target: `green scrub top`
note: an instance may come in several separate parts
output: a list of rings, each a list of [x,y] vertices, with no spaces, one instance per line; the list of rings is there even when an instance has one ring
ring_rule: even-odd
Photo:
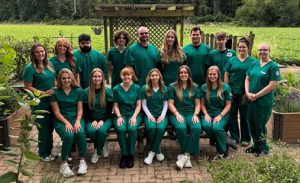
[[[141,100],[141,90],[140,86],[133,83],[132,84],[128,90],[129,91],[125,91],[121,85],[122,84],[119,84],[113,88],[113,102],[118,103],[119,109],[121,113],[121,115],[125,116],[129,116],[133,115],[134,111],[135,111],[136,105],[137,100]]]
[[[210,50],[211,50],[209,46],[205,44],[200,44],[200,46],[198,47],[193,46],[192,44],[187,44],[183,49],[186,55],[187,59],[187,64],[190,68],[191,69],[192,77],[193,81],[199,85],[200,86],[205,83],[206,69],[206,63],[208,58],[208,54]]]
[[[108,62],[112,62],[113,67],[112,74],[112,87],[113,87],[122,82],[121,78],[120,77],[120,71],[125,67],[124,62],[126,52],[128,48],[125,48],[122,52],[122,53],[116,48],[114,47],[109,50],[106,56]]]
[[[183,54],[183,60],[184,61],[180,62],[177,60],[169,60],[168,64],[162,61],[161,61],[163,65],[162,68],[162,74],[164,82],[165,85],[168,86],[172,83],[176,81],[177,80],[178,70],[181,65],[184,64],[185,59],[186,61],[186,56],[187,55]]]
[[[250,66],[253,62],[256,62],[255,58],[248,56],[242,63],[237,56],[233,56],[235,57],[230,58],[227,63],[224,70],[229,73],[229,81],[228,83],[231,88],[232,93],[235,94],[244,94],[245,92],[245,86],[244,88],[245,83],[246,73]]]
[[[95,119],[101,119],[106,112],[107,108],[105,107],[107,106],[101,107],[100,102],[100,96],[101,90],[99,93],[95,93],[95,106],[93,108],[93,114],[92,118]],[[113,102],[113,98],[112,91],[111,89],[106,87],[105,92],[105,101],[108,102]],[[84,103],[88,103],[89,89],[89,87],[83,91],[83,99]]]
[[[78,102],[83,101],[83,94],[81,88],[72,88],[69,94],[67,95],[64,91],[63,89],[58,89],[58,88],[54,90],[54,94],[50,97],[50,101],[53,102],[57,102],[60,110],[60,113],[70,122],[77,118],[77,106]]]
[[[210,104],[207,100],[206,95],[206,90],[207,84],[202,85],[201,90],[201,98],[204,98],[205,105],[207,112],[210,116],[216,117],[217,116],[222,112],[226,105],[226,101],[230,100],[231,102],[232,98],[231,90],[228,84],[224,83],[222,83],[223,90],[222,91],[222,96],[223,100],[218,98],[217,95],[217,89],[211,89],[210,92]],[[228,113],[224,116],[229,116],[229,113]]]
[[[216,49],[209,51],[208,58],[206,64],[209,66],[216,65],[214,66],[218,66],[219,70],[220,70],[221,74],[222,81],[224,81],[224,75],[225,71],[224,69],[229,59],[233,57],[234,56],[236,56],[236,52],[234,50],[230,49],[226,49],[225,51],[221,51],[217,49]]]
[[[200,93],[199,88],[197,84],[193,83],[194,87],[193,92],[192,90],[192,95],[193,96],[189,97],[189,93],[187,88],[185,89],[183,89],[182,96],[182,101],[179,101],[179,100],[176,93],[176,83],[172,83],[169,85],[168,92],[168,99],[173,99],[174,101],[174,105],[179,112],[180,113],[184,115],[189,115],[194,113],[195,107],[195,99],[200,98]]]
[[[139,80],[137,84],[142,87],[146,82],[146,78],[148,73],[151,69],[155,68],[160,58],[159,53],[156,47],[153,45],[149,43],[147,47],[143,47],[140,43],[134,43],[127,50],[124,62],[126,66],[132,66],[134,69],[136,75]]]
[[[159,90],[155,92],[154,90],[152,96],[147,96],[146,93],[146,86],[145,84],[142,88],[142,99],[146,99],[147,103],[147,106],[149,110],[153,116],[160,116],[162,112],[163,108],[163,105],[164,101],[167,101],[167,93],[168,91],[166,86],[165,85],[163,89],[164,93],[163,93]]]
[[[247,72],[246,73],[247,76],[249,76],[249,92],[252,93],[256,94],[269,84],[270,81],[279,81],[280,79],[280,73],[279,68],[275,61],[272,60],[266,64],[262,67],[260,66],[260,62],[259,60],[257,61],[252,63]],[[274,100],[274,91],[271,92],[257,99],[256,102],[258,102],[258,105],[263,106],[273,106]]]
[[[60,61],[57,56],[55,56],[49,59],[49,60],[52,64],[54,68],[56,73],[56,77],[57,77],[61,69],[62,70],[64,68],[70,69],[71,71],[71,66],[68,60],[66,60],[63,62]],[[76,59],[74,59],[75,64],[76,68],[75,69],[75,73],[77,73],[81,72],[81,69]]]
[[[27,65],[26,65],[24,69],[23,76],[23,81],[26,82],[31,82],[33,87],[37,89],[42,91],[46,91],[53,88],[54,87],[55,79],[55,73],[45,68],[44,70],[43,68],[43,73],[38,73],[35,69],[31,63]],[[49,98],[50,97],[45,97],[41,99],[41,103],[37,106],[41,107],[41,109],[45,109],[48,107],[50,107]]]
[[[105,76],[106,80],[108,78],[108,74],[107,76],[108,71],[106,59],[100,52],[93,49],[90,49],[92,50],[88,53],[84,53],[79,50],[75,50],[74,52],[74,56],[76,59],[80,68],[81,68],[80,75],[80,76],[81,87],[84,89],[88,87],[89,87],[90,75],[93,69],[96,68],[100,68],[103,72]]]

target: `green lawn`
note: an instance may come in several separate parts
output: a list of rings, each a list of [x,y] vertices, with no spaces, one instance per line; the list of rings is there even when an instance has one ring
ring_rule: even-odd
[[[214,33],[218,31],[225,31],[231,34],[241,36],[248,35],[251,30],[256,36],[254,43],[253,51],[253,55],[257,57],[257,52],[256,50],[258,45],[263,42],[268,42],[271,46],[271,55],[273,59],[279,62],[292,63],[297,63],[297,65],[300,65],[300,46],[300,28],[288,28],[266,27],[242,27],[234,26],[227,24],[205,24],[201,26],[205,33]],[[52,36],[58,36],[60,32],[67,36],[71,36],[76,37],[73,39],[74,47],[78,46],[77,45],[77,36],[82,33],[92,34],[92,46],[100,51],[104,51],[104,33],[99,36],[94,34],[90,26],[74,26],[56,25],[34,24],[19,24],[15,25],[11,24],[1,24],[0,29],[0,36],[12,36],[19,40],[33,40],[33,36],[45,37]],[[185,34],[184,40],[184,44],[190,43],[189,35]],[[186,27],[191,27],[191,25],[187,25]]]

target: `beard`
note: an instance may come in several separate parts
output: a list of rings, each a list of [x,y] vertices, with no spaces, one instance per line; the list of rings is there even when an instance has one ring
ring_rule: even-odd
[[[85,47],[80,47],[80,50],[84,53],[86,53],[90,52],[91,48],[91,46],[83,46]]]

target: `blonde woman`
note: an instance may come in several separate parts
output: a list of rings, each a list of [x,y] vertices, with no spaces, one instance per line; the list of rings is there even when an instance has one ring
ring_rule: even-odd
[[[61,154],[62,162],[60,168],[60,173],[65,177],[70,177],[74,175],[67,162],[67,156],[71,153],[72,145],[75,139],[76,139],[78,151],[79,151],[80,162],[78,172],[77,174],[85,174],[87,171],[87,165],[85,160],[86,152],[86,137],[84,129],[85,123],[82,117],[83,110],[82,103],[83,97],[81,88],[79,87],[71,70],[64,68],[59,73],[57,79],[57,89],[54,90],[54,94],[50,97],[51,104],[55,117],[54,124],[56,132],[58,133],[62,140]]]
[[[85,108],[88,111],[85,113],[87,122],[86,125],[87,135],[92,139],[94,143],[95,151],[91,158],[91,162],[95,164],[98,162],[100,156],[101,150],[104,157],[107,157],[109,152],[104,148],[103,148],[106,141],[106,136],[108,131],[112,125],[112,115],[111,117],[112,111],[113,101],[112,90],[106,86],[105,81],[104,74],[102,70],[98,68],[94,68],[92,72],[90,78],[89,87],[84,90],[84,100]]]
[[[230,111],[232,97],[231,90],[228,84],[223,83],[221,77],[219,68],[216,66],[212,66],[208,68],[207,73],[206,80],[206,84],[202,85],[201,90],[201,108],[203,112],[204,116],[201,118],[203,130],[209,135],[216,141],[216,146],[219,158],[224,158],[228,156],[228,146],[226,142],[225,128],[228,122],[229,114],[229,109]]]
[[[161,60],[158,65],[160,65],[159,67],[163,76],[165,85],[168,86],[172,83],[176,81],[177,77],[177,72],[179,68],[184,62],[186,58],[184,53],[178,42],[178,37],[175,31],[173,30],[168,30],[165,34],[163,43],[160,54],[161,56]]]
[[[52,95],[54,91],[53,88],[55,85],[55,72],[51,65],[49,64],[47,56],[47,52],[44,46],[40,44],[34,44],[31,49],[30,55],[31,63],[27,65],[24,69],[23,77],[24,83],[24,88],[30,90],[31,92],[38,91],[42,94]],[[38,153],[42,161],[50,161],[55,160],[51,153],[53,146],[53,137],[52,135],[54,128],[52,121],[53,115],[49,100],[49,97],[43,97],[39,105],[34,107],[33,110],[45,110],[51,112],[48,114],[40,114],[45,117],[35,121],[39,124],[38,131],[39,131],[38,136],[39,143],[38,144],[39,149]]]
[[[142,107],[145,114],[144,121],[146,128],[148,137],[149,145],[150,150],[147,157],[144,160],[145,163],[149,165],[152,164],[153,159],[155,155],[158,161],[164,161],[164,156],[161,152],[160,146],[167,124],[168,124],[166,115],[168,107],[167,100],[167,88],[168,87],[164,86],[163,78],[159,70],[155,68],[155,69],[150,70],[146,79],[146,84],[142,88]]]
[[[55,55],[49,59],[53,66],[57,75],[60,71],[61,69],[66,68],[70,69],[74,75],[76,79],[77,83],[80,83],[79,71],[80,73],[81,69],[78,64],[78,63],[73,55],[71,46],[67,39],[65,38],[60,38],[55,42],[54,53]]]
[[[176,164],[180,170],[184,167],[192,167],[190,158],[190,154],[199,154],[199,138],[202,132],[200,120],[198,116],[200,112],[200,95],[198,85],[194,83],[191,77],[191,72],[188,66],[184,65],[179,67],[177,77],[177,81],[169,85],[168,107],[171,112],[170,117],[170,121],[171,125],[175,128],[175,132],[177,136],[180,147],[181,153],[178,157],[178,162],[177,160]]]

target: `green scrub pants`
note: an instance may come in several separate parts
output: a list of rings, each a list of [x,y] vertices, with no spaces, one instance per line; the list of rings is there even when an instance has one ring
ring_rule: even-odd
[[[267,153],[269,152],[269,146],[267,143],[267,133],[266,124],[268,121],[270,117],[272,110],[272,106],[260,106],[257,101],[253,102],[249,102],[248,104],[247,117],[248,117],[251,134],[253,140],[254,146],[254,148],[256,148],[262,152]]]
[[[105,143],[106,139],[106,136],[109,129],[111,128],[112,124],[112,118],[108,118],[103,124],[100,128],[96,129],[90,125],[93,123],[89,122],[86,124],[87,136],[91,138],[93,140],[94,144],[94,146],[97,150],[97,154],[100,155],[103,147]]]
[[[122,116],[124,122],[119,127],[117,124],[117,118],[115,115],[113,118],[113,124],[117,132],[117,136],[121,151],[121,156],[130,155],[134,155],[135,151],[135,147],[137,139],[138,132],[138,128],[140,125],[142,121],[142,119],[141,115],[138,115],[136,118],[136,123],[134,126],[129,123],[129,121],[131,118],[131,116]],[[126,133],[127,131],[128,135],[126,137]]]
[[[250,142],[251,140],[250,129],[248,119],[246,118],[247,104],[243,105],[242,104],[242,98],[244,94],[234,94],[230,112],[230,114],[228,122],[229,129],[231,136],[232,139],[239,143],[240,139],[241,138],[241,143],[242,142]],[[240,115],[240,125],[241,129],[239,130],[238,118],[238,111]],[[241,130],[241,136],[240,138],[240,132]]]
[[[38,132],[38,146],[39,148],[38,153],[41,158],[49,157],[47,156],[51,155],[51,153],[53,146],[53,135],[54,127],[52,119],[53,118],[53,114],[51,108],[47,109],[42,109],[51,112],[48,114],[39,114],[45,117],[44,118],[38,119],[36,119],[37,126]],[[37,109],[32,109],[35,110],[39,110]]]
[[[219,123],[212,124],[212,123],[206,121],[203,115],[202,118],[202,126],[204,131],[216,141],[216,147],[217,151],[219,154],[223,154],[226,152],[227,148],[226,136],[225,132],[225,128],[227,124],[228,120],[228,116],[227,118],[226,116],[219,121]],[[213,121],[214,117],[213,116],[209,116],[211,117],[211,121]]]
[[[144,118],[144,122],[145,124],[148,137],[149,147],[150,151],[154,152],[157,154],[161,153],[160,146],[162,139],[164,135],[165,129],[168,123],[167,120],[167,118],[169,117],[165,116],[164,120],[159,123],[154,122],[147,118],[149,117],[145,116]],[[159,116],[155,116],[156,120]]]
[[[189,115],[183,115],[180,113],[183,118],[184,118],[184,122],[182,123],[178,122],[175,115],[171,114],[170,115],[170,120],[171,124],[175,129],[176,136],[177,136],[180,147],[181,153],[189,153],[193,154],[198,155],[200,151],[199,139],[202,132],[200,120],[200,118],[198,123],[193,123],[192,120],[193,114]]]
[[[67,160],[67,156],[69,156],[71,152],[72,146],[74,141],[76,141],[79,154],[80,157],[85,157],[86,155],[86,150],[87,146],[86,141],[86,135],[84,130],[85,124],[84,120],[82,118],[80,123],[81,125],[81,127],[80,129],[77,133],[69,132],[66,131],[65,124],[57,120],[55,120],[55,129],[57,133],[58,133],[62,140],[61,155],[62,160],[65,161]],[[75,122],[75,118],[74,120],[69,120],[72,126],[74,126]]]

